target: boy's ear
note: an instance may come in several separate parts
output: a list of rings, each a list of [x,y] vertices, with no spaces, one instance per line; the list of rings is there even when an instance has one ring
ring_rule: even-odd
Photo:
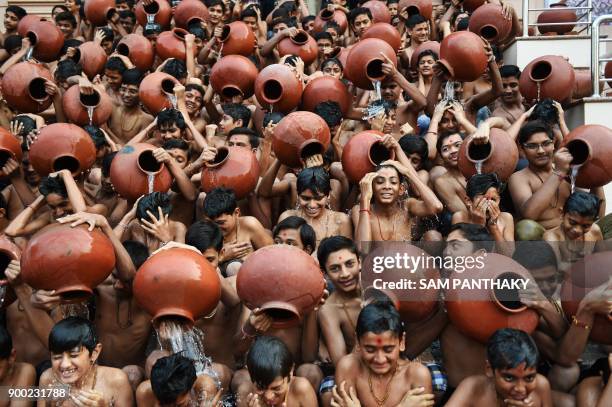
[[[404,352],[406,347],[405,346],[406,333],[404,332],[403,331],[402,336],[400,342],[400,352]]]
[[[240,209],[241,208],[237,207],[234,212],[235,215],[236,213],[236,216],[240,217],[241,213]]]
[[[485,362],[485,373],[488,378],[494,378],[494,372],[492,367],[491,366],[489,361],[487,359]]]

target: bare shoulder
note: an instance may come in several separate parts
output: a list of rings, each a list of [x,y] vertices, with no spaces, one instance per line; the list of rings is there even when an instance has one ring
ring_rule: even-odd
[[[361,366],[359,358],[357,355],[351,353],[342,357],[338,363],[336,367],[336,374],[341,373],[347,376],[356,376],[359,371]]]
[[[510,183],[523,182],[529,179],[530,171],[528,167],[526,167],[516,172],[511,175],[508,181]]]
[[[29,386],[35,384],[36,380],[36,372],[35,367],[28,363],[16,363],[15,366],[16,373],[15,377],[17,386]]]
[[[314,391],[313,387],[307,379],[302,377],[294,376],[293,379],[292,389],[296,394],[297,395],[301,395]]]
[[[98,366],[98,376],[104,379],[106,383],[111,385],[115,388],[123,385],[130,386],[127,374],[120,369],[112,367],[104,366]]]
[[[409,379],[413,382],[431,382],[431,375],[429,369],[424,365],[422,363],[413,361],[414,362],[408,362],[405,373],[407,379]]]
[[[281,214],[279,217],[278,222],[279,222],[291,216],[297,216],[296,210],[290,209],[281,213]]]
[[[49,368],[43,372],[39,380],[39,385],[41,386],[45,386],[51,384],[53,377],[52,369],[50,368]]]
[[[155,399],[152,389],[150,380],[146,380],[139,385],[136,390],[135,395],[136,403],[138,407],[149,406],[154,405]]]
[[[262,228],[263,226],[259,221],[258,219],[252,216],[244,216],[239,218],[240,226],[243,227],[250,229]]]
[[[550,384],[547,378],[541,374],[537,374],[536,379],[536,391],[541,395],[545,393],[549,393],[551,390]]]
[[[555,227],[555,228],[548,230],[545,231],[542,237],[543,240],[550,241],[559,241],[560,239],[559,227]]]

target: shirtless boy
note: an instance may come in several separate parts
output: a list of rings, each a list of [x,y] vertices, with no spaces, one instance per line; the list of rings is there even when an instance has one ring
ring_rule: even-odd
[[[34,386],[36,382],[36,372],[33,366],[28,363],[22,363],[16,362],[16,351],[13,347],[12,339],[10,334],[4,326],[0,326],[0,386],[5,386],[11,388]],[[31,404],[28,400],[14,400],[10,401],[2,400],[0,403],[0,407],[26,407]]]

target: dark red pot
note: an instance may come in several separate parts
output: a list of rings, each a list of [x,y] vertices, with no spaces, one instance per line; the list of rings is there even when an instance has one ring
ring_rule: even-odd
[[[361,38],[362,40],[368,38],[375,38],[380,39],[384,41],[392,47],[396,53],[397,53],[401,46],[401,37],[399,31],[395,27],[390,24],[384,23],[375,23],[369,28],[368,28]]]
[[[318,47],[316,41],[306,32],[300,29],[295,36],[286,38],[280,41],[277,46],[277,49],[281,57],[287,55],[295,55],[301,58],[306,66],[317,60],[318,52]]]
[[[143,73],[149,70],[153,64],[155,56],[155,52],[152,44],[144,36],[137,34],[129,34],[121,39],[116,48],[118,53],[128,57],[133,64]]]
[[[217,94],[230,98],[235,95],[242,94],[244,98],[248,98],[252,96],[254,92],[254,87],[258,72],[257,68],[251,60],[241,55],[228,55],[217,61],[212,67],[210,74],[210,82]]]
[[[236,281],[237,293],[247,307],[251,309],[260,308],[273,319],[272,327],[283,328],[297,325],[304,316],[313,311],[322,298],[325,287],[325,280],[316,260],[303,251],[293,246],[285,245],[274,245],[261,248],[250,255],[244,262],[238,273]]]
[[[3,128],[0,128],[0,168],[3,168],[8,160],[11,158],[15,160],[20,164],[22,157],[22,153],[21,144],[20,140],[7,130]],[[5,175],[4,173],[0,172],[0,175]]]
[[[496,4],[485,4],[477,9],[469,18],[469,31],[473,32],[480,35],[492,44],[498,44],[506,40],[512,32],[512,20],[505,19],[503,12],[502,7]]]
[[[276,125],[272,139],[272,149],[280,162],[292,168],[297,168],[301,167],[301,158],[310,156],[316,154],[323,154],[327,149],[330,143],[330,131],[325,121],[319,116],[313,113],[304,111],[297,111],[286,116]]]
[[[463,0],[462,5],[464,10],[471,13],[484,4],[486,0]]]
[[[324,31],[324,27],[327,22],[331,21],[335,21],[340,27],[341,33],[345,32],[348,26],[348,22],[346,14],[340,10],[330,11],[326,9],[322,9],[317,15],[315,19],[314,26],[314,32],[316,33]]]
[[[352,96],[343,82],[333,77],[325,75],[314,79],[307,84],[302,95],[302,101],[301,110],[313,112],[316,105],[322,102],[331,101],[337,102],[340,105],[343,115],[346,115],[352,103]]]
[[[74,228],[69,225],[53,224],[38,232],[28,243],[21,257],[21,274],[24,281],[33,288],[44,290],[55,290],[56,294],[61,296],[64,302],[76,302],[84,299],[93,293],[93,289],[103,282],[110,274],[115,266],[115,253],[111,242],[104,233],[98,229],[88,232],[86,224]]]
[[[64,112],[69,121],[80,126],[91,124],[96,126],[100,126],[108,121],[112,113],[113,105],[111,100],[106,92],[101,92],[97,89],[94,89],[94,93],[90,95],[81,94],[78,85],[72,85],[64,94],[62,98],[62,104]],[[90,118],[88,110],[93,107]]]
[[[21,62],[10,67],[6,72],[2,79],[2,94],[10,107],[20,112],[27,113],[39,113],[45,110],[52,104],[52,100],[45,90],[45,80],[53,81],[53,78],[49,71],[41,65],[30,62]]]
[[[215,268],[200,254],[193,250],[175,247],[160,251],[147,259],[137,271],[133,284],[133,290],[135,298],[142,308],[152,315],[154,321],[167,317],[176,317],[183,318],[192,324],[198,319],[212,313],[217,306],[221,297],[221,284]]]
[[[33,22],[26,34],[27,37],[34,48],[34,56],[38,61],[47,62],[52,62],[56,60],[64,43],[64,37],[61,31],[53,22],[40,20],[42,21]]]
[[[369,38],[360,41],[350,49],[344,74],[356,86],[363,89],[373,89],[372,81],[382,81],[386,76],[382,71],[382,64],[386,62],[381,53],[385,55],[397,66],[397,59],[396,54],[392,47],[383,40],[373,38]]]
[[[245,198],[254,191],[258,183],[260,174],[258,161],[255,155],[249,148],[243,147],[220,147],[214,160],[211,164],[207,164],[204,168],[201,175],[201,183],[203,191],[207,193],[218,187],[224,187],[232,189],[239,200]]]
[[[583,188],[591,188],[603,186],[612,180],[612,146],[610,142],[612,139],[612,130],[607,127],[599,125],[583,125],[574,129],[563,139],[563,146],[567,147],[569,151],[573,156],[572,165],[580,165],[576,179],[576,186]]]
[[[541,12],[537,19],[537,24],[552,23],[569,23],[565,25],[543,26],[538,26],[538,31],[542,34],[556,33],[561,35],[572,31],[576,24],[577,18],[575,10],[567,10],[568,5],[561,3],[551,4],[550,6],[553,10]]]
[[[159,24],[163,27],[169,26],[172,18],[172,9],[169,3],[165,0],[154,0],[154,2],[148,6],[144,6],[142,1],[138,2],[135,8],[136,17],[139,25],[145,27],[147,23],[147,15],[153,16],[154,22]]]
[[[431,0],[400,0],[398,9],[400,12],[407,8],[408,16],[419,14],[424,17],[428,20],[431,18],[433,8]]]
[[[30,28],[34,23],[38,22],[42,19],[40,16],[32,14],[28,14],[25,16],[19,21],[17,29],[18,35],[22,36],[20,37],[25,37]]]
[[[103,26],[107,24],[107,23],[116,11],[115,6],[115,0],[86,0],[84,6],[84,10],[87,20],[96,26]]]
[[[572,93],[572,99],[583,99],[581,98],[589,97],[593,95],[593,86],[591,76],[591,72],[589,68],[574,68],[575,76],[575,80],[574,87]]]
[[[83,71],[91,81],[97,75],[103,73],[107,60],[107,56],[103,48],[95,42],[90,41],[82,44],[77,48],[77,53],[74,59],[81,66]]]
[[[186,45],[184,40],[186,35],[189,34],[186,30],[179,28],[175,28],[170,31],[165,31],[160,34],[159,35],[156,41],[156,45],[155,49],[158,56],[162,60],[173,58],[185,61],[186,59]],[[195,56],[196,51],[195,46],[193,50]]]
[[[482,40],[478,35],[468,31],[459,31],[451,34],[442,41],[440,48],[440,62],[454,80],[459,81],[470,82],[479,78],[486,70],[488,63],[488,59],[484,49],[484,44]]]
[[[177,27],[186,29],[189,25],[191,23],[195,21],[207,21],[209,17],[208,9],[202,1],[198,0],[182,0],[176,7],[174,14],[174,22]]]
[[[427,50],[434,51],[439,58],[440,54],[440,43],[436,41],[426,41],[417,47],[414,51],[411,57],[410,62],[411,67],[414,71],[418,69],[418,56],[423,52]]]
[[[445,300],[448,316],[452,324],[465,335],[486,345],[490,336],[498,329],[507,328],[520,329],[530,334],[536,329],[539,319],[537,312],[524,306],[519,299],[518,290],[508,289],[504,290],[480,289],[476,287],[461,289],[461,286],[453,288],[453,279],[457,279],[470,282],[482,279],[491,279],[497,281],[508,279],[529,279],[533,278],[526,269],[510,258],[496,253],[488,253],[480,259],[483,267],[478,267],[479,263],[476,258],[473,266],[460,273],[456,271],[452,273],[450,277],[451,288],[447,290]]]
[[[16,295],[6,278],[5,271],[9,263],[13,260],[19,260],[21,256],[21,251],[18,246],[13,243],[8,237],[3,234],[0,237],[0,286],[7,286],[4,296],[0,305],[0,309],[7,309],[16,299]]]
[[[291,111],[299,105],[301,99],[303,88],[302,82],[297,78],[295,74],[289,66],[281,64],[274,64],[268,66],[262,70],[258,75],[255,82],[255,94],[258,101],[265,109],[269,110],[280,111],[286,113]]]
[[[162,110],[166,108],[172,108],[173,106],[170,98],[174,97],[174,87],[179,84],[178,80],[168,74],[161,72],[155,72],[146,76],[142,81],[139,88],[139,98],[142,104],[146,107],[148,111],[154,115],[156,115]]]
[[[238,55],[248,56],[253,53],[255,45],[255,37],[250,27],[245,23],[241,21],[235,21],[224,26],[221,38],[222,43],[223,43],[221,52],[222,56],[239,54]]]
[[[459,169],[464,176],[468,179],[477,173],[477,163],[481,161],[481,168],[480,173],[496,173],[501,181],[505,181],[514,173],[519,157],[518,149],[515,141],[504,130],[496,128],[492,128],[489,137],[489,143],[478,145],[472,142],[472,136],[469,136],[462,144],[459,153],[458,163]]]
[[[355,134],[344,147],[341,158],[343,170],[351,182],[357,183],[368,173],[374,171],[375,167],[386,160],[393,160],[395,157],[394,151],[388,149],[381,143],[382,137],[385,135],[379,131],[369,130]]]
[[[350,49],[343,47],[335,47],[331,54],[329,56],[330,58],[333,57],[338,59],[342,65],[343,69],[346,68],[346,65]]]
[[[519,85],[520,93],[528,100],[541,100],[547,98],[562,102],[571,97],[575,81],[575,75],[573,67],[563,57],[559,56],[547,55],[535,59],[528,64],[521,74]]]
[[[381,1],[377,0],[370,0],[366,2],[361,6],[370,9],[371,13],[373,17],[373,22],[378,22],[391,23],[391,16],[386,4]]]

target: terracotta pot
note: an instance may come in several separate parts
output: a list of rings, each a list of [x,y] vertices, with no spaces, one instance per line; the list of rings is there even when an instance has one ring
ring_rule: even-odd
[[[351,182],[357,183],[362,179],[365,174],[374,171],[375,167],[386,160],[392,160],[396,157],[394,151],[387,149],[381,142],[384,134],[378,131],[368,130],[355,134],[348,142],[343,149],[341,161],[342,161],[343,170]]]
[[[397,65],[397,59],[396,54],[392,47],[384,41],[376,38],[369,38],[360,41],[351,48],[347,59],[347,63],[344,75],[358,87],[364,89],[373,89],[372,81],[382,81],[386,76],[382,71],[382,64],[387,62],[381,55],[381,52],[392,61],[394,65]]]
[[[36,172],[41,176],[45,176],[50,173],[64,169],[68,169],[75,176],[89,169],[94,163],[96,159],[96,148],[89,134],[79,126],[67,123],[54,123],[42,128],[36,141],[31,145],[29,153],[29,159]]]
[[[419,14],[428,20],[431,18],[433,8],[431,0],[402,0],[399,2],[398,11],[400,12],[407,8],[408,16]]]
[[[436,41],[426,41],[417,47],[414,51],[411,57],[410,62],[411,67],[414,71],[418,69],[418,56],[423,52],[427,50],[435,51],[439,59],[440,53],[440,43]]]
[[[111,273],[115,265],[115,253],[111,242],[104,233],[96,229],[89,233],[87,225],[82,225],[74,228],[69,225],[53,224],[36,233],[28,243],[21,257],[21,274],[24,281],[33,288],[44,290],[55,290],[56,294],[61,296],[64,302],[74,302],[82,300],[93,293],[93,289],[105,280]]]
[[[222,43],[223,43],[221,52],[222,56],[238,54],[239,55],[248,56],[253,53],[255,44],[255,37],[250,27],[245,23],[241,21],[235,21],[224,26],[221,38]]]
[[[273,245],[261,248],[250,255],[243,263],[237,276],[236,283],[237,293],[247,307],[251,309],[260,308],[273,319],[272,328],[284,328],[298,325],[301,319],[315,308],[321,300],[325,286],[325,280],[316,260],[303,251],[293,246],[285,245]]]
[[[329,56],[330,58],[333,57],[338,59],[342,65],[343,70],[345,67],[346,69],[346,65],[350,49],[343,47],[335,47],[331,54]]]
[[[33,22],[26,34],[27,37],[34,48],[33,56],[39,61],[46,62],[52,62],[56,60],[64,43],[64,37],[61,31],[53,22],[40,20],[42,21]]]
[[[502,7],[496,4],[485,4],[477,9],[469,18],[469,31],[476,33],[484,38],[492,44],[498,44],[506,40],[512,33],[512,20],[505,19],[502,9]]]
[[[486,70],[488,63],[488,59],[484,49],[484,44],[482,40],[478,35],[468,31],[459,31],[451,34],[442,41],[440,48],[440,62],[454,80],[459,81],[470,82],[479,78]]]
[[[295,36],[285,38],[277,44],[277,49],[281,57],[287,55],[295,55],[300,57],[304,62],[305,66],[309,65],[313,62],[317,60],[318,52],[318,46],[315,40],[306,31],[300,30]]]
[[[133,284],[133,290],[135,298],[142,308],[153,316],[154,321],[166,317],[178,317],[186,319],[192,324],[198,319],[209,314],[215,310],[221,297],[221,283],[214,267],[200,254],[193,250],[176,247],[165,250],[159,251],[144,262],[137,272]]]
[[[559,102],[563,102],[571,96],[575,81],[575,75],[573,67],[561,56],[546,55],[535,59],[528,64],[521,74],[519,85],[520,93],[528,100],[541,100],[546,98],[550,98]]]
[[[484,4],[486,0],[464,0],[462,4],[464,10],[471,13]]]
[[[41,65],[30,62],[21,62],[10,67],[6,72],[2,79],[2,95],[11,108],[24,113],[39,113],[45,110],[52,104],[52,100],[45,90],[45,80],[53,81],[53,78],[49,71]]]
[[[148,111],[154,115],[157,115],[162,109],[174,107],[171,100],[174,96],[174,87],[179,84],[178,80],[168,74],[161,72],[155,72],[146,76],[142,81],[139,88],[139,98],[142,104],[146,107]]]
[[[188,28],[189,24],[195,21],[207,21],[209,17],[208,9],[202,1],[198,0],[182,0],[176,7],[174,13],[174,21],[176,26],[180,28]]]
[[[611,252],[600,252],[591,254],[573,264],[573,265],[563,284],[561,292],[561,299],[562,307],[567,318],[571,322],[573,316],[577,313],[580,301],[593,289],[605,283],[609,280],[610,272],[610,265],[612,261]],[[597,314],[595,318],[589,338],[595,342],[608,345],[612,345],[612,314],[605,315]]]
[[[164,27],[169,26],[172,18],[172,9],[168,1],[164,0],[154,0],[154,2],[148,6],[144,6],[142,1],[139,1],[135,8],[136,17],[139,25],[145,27],[148,21],[157,23]]]
[[[21,256],[21,251],[18,246],[13,243],[6,235],[0,235],[0,287],[7,286],[6,290],[4,293],[3,297],[0,297],[0,309],[6,309],[16,300],[16,296],[6,277],[5,272],[6,268],[12,260],[19,260]]]
[[[116,12],[114,0],[86,0],[84,4],[84,10],[87,20],[96,26],[104,26]]]
[[[11,158],[15,160],[19,163],[21,163],[22,155],[21,142],[12,133],[5,129],[0,127],[0,168],[3,168],[8,160]],[[0,175],[4,175],[4,173],[0,172]]]
[[[137,34],[129,34],[121,39],[121,40],[118,44],[116,49],[119,54],[127,56],[134,65],[143,73],[149,70],[153,64],[155,56],[155,52],[152,44],[144,36]]]
[[[333,77],[325,75],[314,79],[307,84],[302,95],[302,102],[301,109],[305,111],[313,111],[317,104],[327,101],[333,101],[338,103],[343,114],[346,115],[352,103],[352,96],[343,82]]]
[[[551,4],[550,7],[555,10],[541,12],[537,19],[537,24],[554,23],[569,23],[565,25],[543,26],[538,26],[538,31],[542,34],[556,33],[561,35],[572,31],[576,24],[577,18],[575,10],[567,10],[568,5],[561,3]]]
[[[458,165],[461,172],[467,179],[478,173],[496,173],[501,181],[505,181],[514,173],[519,157],[518,149],[515,141],[504,130],[496,128],[492,128],[489,137],[489,143],[478,145],[472,142],[473,137],[469,136],[462,144],[459,152]],[[477,170],[480,165],[480,171]]]
[[[375,23],[362,35],[361,40],[368,38],[375,38],[380,39],[384,41],[392,47],[396,53],[397,53],[401,46],[401,37],[399,31],[395,27],[390,24],[384,23]]]
[[[301,163],[300,159],[311,156],[315,154],[323,154],[327,149],[330,143],[330,131],[325,121],[319,116],[313,113],[304,111],[296,111],[286,116],[276,125],[272,139],[272,148],[276,156],[280,162],[292,168],[297,168],[301,167]]]
[[[498,282],[519,279],[533,279],[528,271],[519,264],[510,258],[496,253],[488,253],[479,260],[475,258],[474,266],[460,273],[455,270],[449,278],[451,285],[447,291],[445,300],[448,316],[452,324],[465,335],[484,344],[495,331],[504,328],[510,328],[519,329],[531,334],[537,326],[539,319],[537,312],[524,306],[520,301],[517,289],[491,289],[483,286],[481,290],[474,286],[469,289],[463,289],[459,286],[453,288],[453,279],[471,282],[482,279],[490,279]],[[479,267],[480,262],[484,267]]]
[[[203,169],[201,176],[201,183],[203,191],[207,193],[218,187],[225,187],[233,190],[237,199],[241,199],[245,198],[254,191],[258,183],[260,174],[258,161],[255,155],[249,148],[243,147],[219,147],[214,161]]]
[[[567,147],[573,158],[571,164],[574,166],[580,166],[576,178],[576,186],[583,188],[591,188],[603,186],[612,180],[612,145],[609,144],[612,137],[612,129],[599,125],[582,125],[571,131],[563,140],[563,146]]]
[[[370,9],[371,13],[373,17],[373,21],[374,23],[378,22],[391,23],[391,16],[386,4],[381,1],[377,0],[370,0],[366,2],[361,6]]]
[[[316,16],[313,29],[315,33],[324,31],[324,27],[327,22],[331,21],[335,21],[340,27],[341,33],[345,32],[348,26],[348,22],[346,14],[340,10],[330,11],[326,9],[322,9]]]
[[[175,28],[170,31],[165,31],[160,33],[156,41],[156,45],[155,49],[158,56],[162,60],[173,58],[185,61],[186,59],[186,46],[184,38],[189,32],[181,28]],[[196,51],[195,46],[193,50],[195,56]]]
[[[530,219],[523,219],[516,223],[515,228],[515,241],[535,241],[542,240],[543,233],[546,231],[542,225],[535,221]]]
[[[240,94],[246,99],[252,96],[254,92],[254,87],[258,72],[257,68],[251,60],[241,55],[228,55],[217,61],[212,67],[210,74],[210,82],[216,93],[227,98]]]
[[[575,80],[574,87],[572,93],[572,99],[583,99],[581,98],[589,97],[593,95],[593,88],[591,76],[591,72],[589,68],[574,68],[575,76]]]
[[[146,143],[139,143],[131,145],[127,145],[122,148],[113,159],[111,164],[110,175],[111,181],[117,193],[129,201],[133,202],[143,195],[154,192],[167,192],[172,184],[173,179],[170,173],[164,164],[160,164],[154,157],[152,152],[156,147]],[[149,181],[149,177],[153,178],[152,189]]]
[[[303,87],[302,83],[296,76],[289,66],[280,64],[272,64],[263,69],[258,75],[255,82],[255,94],[258,101],[264,109],[285,112],[289,112],[297,107],[300,101],[302,95]]]
[[[84,72],[91,81],[95,76],[104,72],[105,65],[107,61],[107,56],[104,50],[101,46],[94,42],[89,41],[82,44],[78,47],[74,59],[76,63],[80,64]]]
[[[108,121],[112,113],[113,105],[111,100],[107,93],[94,89],[94,93],[90,95],[81,94],[78,85],[72,85],[64,94],[62,98],[62,104],[64,112],[69,121],[80,126],[91,124],[96,126],[100,126]]]
[[[25,37],[31,26],[35,23],[41,21],[42,17],[32,14],[28,14],[22,18],[19,22],[17,28],[17,32],[21,37]]]

